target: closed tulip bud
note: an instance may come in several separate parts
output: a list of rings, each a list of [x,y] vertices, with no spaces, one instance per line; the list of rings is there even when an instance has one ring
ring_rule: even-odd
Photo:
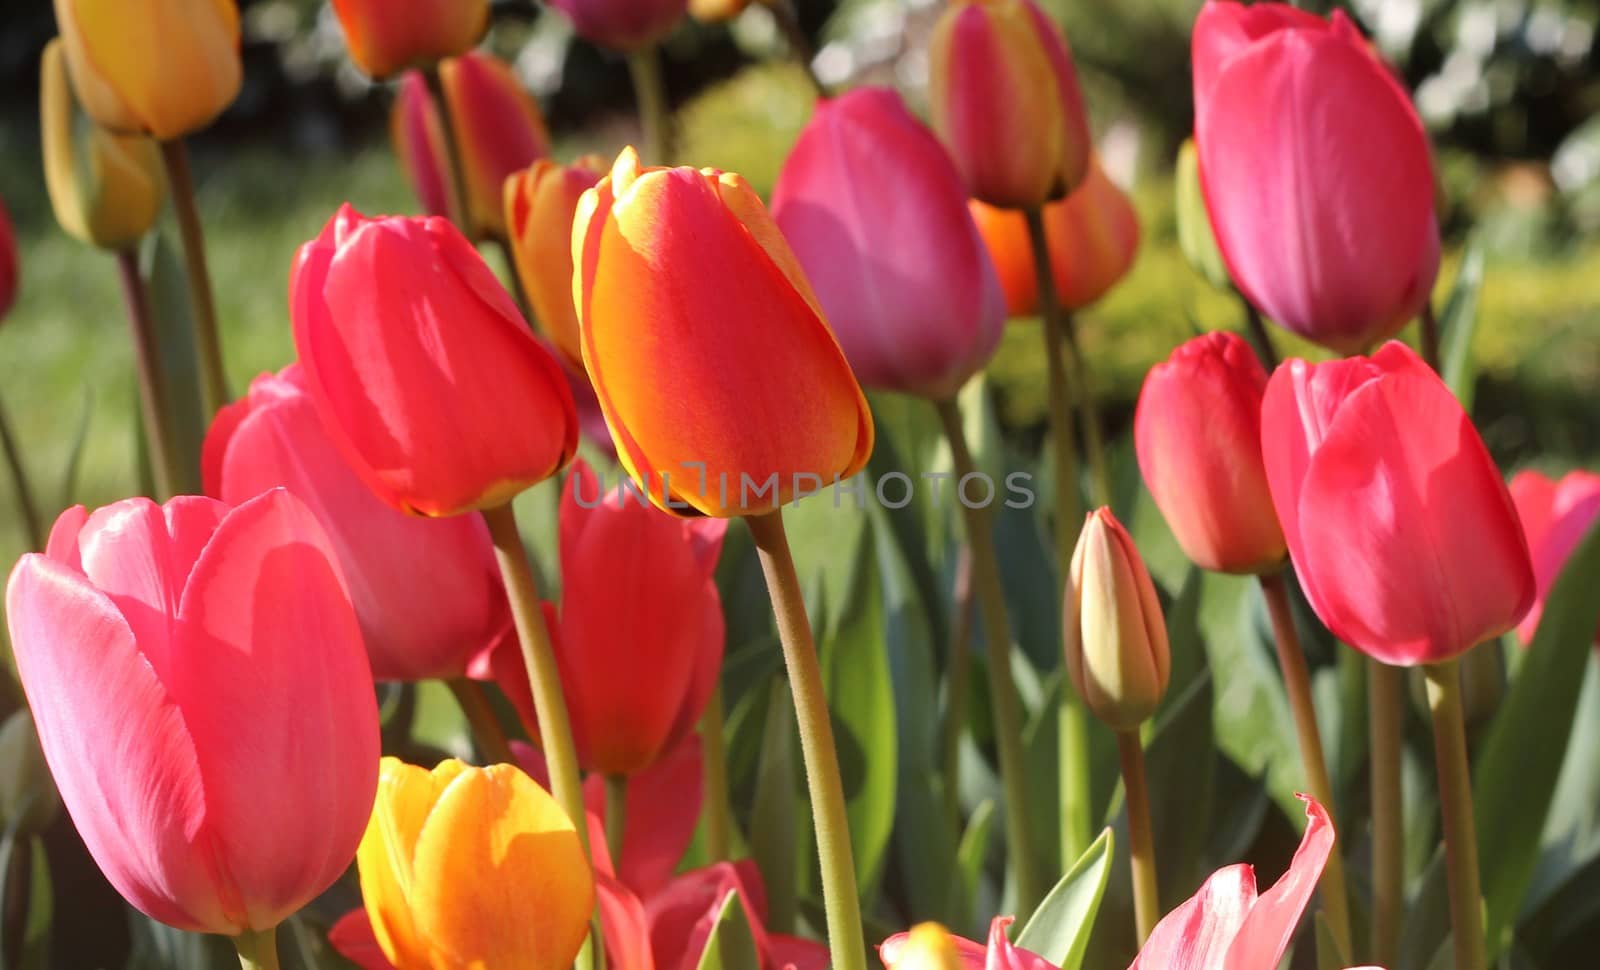
[[[1353,353],[1393,334],[1420,311],[1434,283],[1440,253],[1429,140],[1407,95],[1341,10],[1330,22],[1282,4],[1211,2],[1202,7],[1193,32],[1194,88],[1199,169],[1212,226],[1233,282],[1266,315],[1300,336],[1342,354]]]
[[[1163,616],[1152,581],[1131,537],[1106,507],[1089,514],[1072,557],[1063,613],[1066,668],[1074,686],[1090,711],[1117,732],[1133,731],[1153,715],[1165,694],[1170,674],[1170,650]]]
[[[521,970],[554,970],[571,966],[585,938],[594,901],[594,878],[577,832],[558,803],[517,767],[505,763],[478,769],[451,758],[429,771],[386,756],[382,761],[376,801],[357,856],[363,900],[377,942],[389,961],[402,970],[454,970],[466,967],[503,967]]]
[[[1285,540],[1273,508],[1261,451],[1260,412],[1268,375],[1244,340],[1231,332],[1214,332],[1190,340],[1175,350],[1168,361],[1153,366],[1143,384],[1134,419],[1134,437],[1138,462],[1147,487],[1186,555],[1203,569],[1233,573],[1261,573],[1276,570],[1288,555]]]
[[[992,920],[987,944],[952,936],[937,924],[924,923],[907,932],[891,936],[879,946],[879,956],[887,970],[912,970],[916,968],[957,968],[961,970],[1057,970],[1055,965],[1034,953],[1013,946],[1007,936],[1007,929],[1015,920],[1011,917],[997,917]]]
[[[41,834],[55,819],[61,807],[61,801],[49,771],[31,713],[24,708],[12,713],[0,727],[0,826],[10,826],[22,834]]]
[[[751,0],[689,0],[688,7],[690,16],[703,23],[716,23],[731,20],[743,12],[750,4]]]
[[[1216,288],[1227,291],[1233,285],[1220,252],[1206,207],[1200,179],[1198,151],[1192,138],[1188,138],[1180,147],[1175,170],[1175,216],[1179,246],[1189,264]]]
[[[1557,482],[1536,471],[1523,471],[1512,478],[1509,490],[1528,544],[1537,587],[1536,601],[1517,628],[1518,637],[1526,645],[1532,642],[1546,601],[1568,559],[1600,515],[1600,474],[1579,470],[1568,473]]]
[[[666,36],[684,16],[688,7],[688,0],[549,0],[550,5],[568,17],[578,35],[598,46],[626,52],[636,51],[652,45]]]
[[[1074,311],[1096,302],[1132,268],[1140,237],[1139,217],[1125,193],[1108,178],[1097,160],[1093,160],[1083,183],[1067,198],[1044,206],[1043,215],[1058,303]],[[1011,316],[1028,316],[1038,312],[1038,290],[1033,251],[1025,217],[1021,212],[1001,209],[973,200],[969,207],[999,272]]]
[[[537,323],[547,338],[558,348],[569,366],[581,373],[583,369],[580,331],[573,296],[573,271],[572,226],[578,203],[584,192],[595,185],[605,173],[604,160],[591,154],[565,166],[542,159],[507,179],[504,186],[504,218],[516,268]]]
[[[15,302],[19,277],[18,254],[14,230],[9,215],[1,202],[0,205],[0,319],[7,314]]]
[[[410,71],[403,75],[397,87],[390,117],[390,134],[392,147],[425,212],[431,215],[447,217],[451,215],[451,167],[442,120],[425,78],[420,72]]]
[[[476,515],[436,520],[404,515],[380,501],[349,466],[320,419],[299,365],[291,365],[278,375],[260,375],[246,396],[219,411],[205,440],[202,463],[206,492],[234,505],[278,485],[287,487],[305,502],[325,528],[351,589],[374,677],[380,680],[446,679],[465,676],[471,659],[511,636],[512,621],[486,525]]]
[[[950,397],[990,360],[1004,331],[1005,309],[996,274],[966,208],[965,187],[939,142],[905,107],[899,95],[888,88],[863,88],[820,103],[784,165],[773,194],[772,215],[797,256],[857,377],[866,385],[941,399]]]
[[[1449,389],[1409,348],[1391,341],[1372,356],[1314,364],[1291,359],[1270,380],[1262,405],[1263,456],[1270,490],[1297,574],[1314,611],[1337,637],[1386,664],[1409,666],[1445,661],[1512,628],[1533,604],[1536,588],[1527,545],[1506,488],[1479,435]]]
[[[65,805],[91,856],[127,902],[153,918],[184,930],[232,935],[271,929],[329,887],[349,866],[371,810],[380,753],[378,715],[359,627],[332,546],[303,502],[277,488],[232,508],[209,498],[179,497],[162,506],[132,498],[90,513],[79,505],[60,515],[43,554],[25,554],[12,572],[5,602],[18,673],[35,718],[42,748]]]
[[[237,96],[242,80],[239,15],[235,0],[147,0],[138,4],[118,0],[54,0],[55,13],[73,86],[87,113],[101,126],[120,132],[149,134],[160,140],[174,139],[207,126]]]
[[[46,187],[58,223],[70,236],[107,250],[133,247],[153,225],[164,203],[166,185],[159,146],[147,136],[116,134],[84,119],[74,95],[60,38],[50,41],[42,56],[40,120]]]
[[[933,126],[950,151],[972,195],[989,204],[1009,208],[1034,207],[1072,192],[1088,173],[1091,144],[1087,116],[1069,49],[1059,26],[1031,0],[952,0],[935,26],[930,45],[930,102]]]
[[[437,218],[366,218],[346,204],[317,238],[301,246],[291,275],[290,298],[295,343],[310,393],[332,437],[368,487],[392,507],[418,515],[443,516],[498,506],[565,467],[576,449],[577,423],[573,399],[559,364],[541,347],[501,285],[473,247],[448,221]]]
[[[630,148],[620,155],[610,175],[582,196],[574,226],[574,293],[583,335],[583,358],[625,467],[660,507],[721,517],[768,513],[797,495],[858,472],[871,454],[874,426],[863,394],[794,255],[752,188],[737,174],[687,168],[641,168]]]
[[[508,65],[490,55],[474,52],[446,61],[441,68],[441,77],[449,108],[464,175],[469,223],[477,236],[505,237],[507,231],[504,207],[504,185],[508,177],[549,153],[549,140],[542,114],[535,99],[523,88]]]
[[[364,73],[376,79],[387,78],[408,67],[425,67],[444,58],[464,54],[476,44],[488,28],[490,17],[490,0],[333,0],[333,7],[343,29],[351,58]]]

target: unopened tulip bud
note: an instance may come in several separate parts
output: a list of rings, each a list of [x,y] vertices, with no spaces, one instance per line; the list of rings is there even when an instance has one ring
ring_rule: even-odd
[[[1032,207],[1063,196],[1078,187],[1088,170],[1091,142],[1085,108],[1068,46],[1059,26],[1031,0],[953,0],[936,25],[930,43],[930,101],[933,126],[950,151],[973,196],[989,204],[1012,208]]]
[[[581,374],[583,370],[580,329],[573,299],[572,227],[579,199],[607,173],[606,162],[598,156],[589,154],[564,167],[544,158],[504,180],[504,216],[507,236],[518,273],[539,329],[561,352],[569,367]]]
[[[156,221],[165,199],[165,180],[159,146],[147,136],[116,134],[85,119],[73,91],[60,38],[46,46],[42,59],[40,119],[46,187],[58,223],[70,235],[86,243],[108,249],[122,249],[135,245]]]
[[[387,78],[408,67],[424,67],[445,57],[460,55],[473,47],[487,30],[490,17],[489,0],[334,0],[333,7],[343,29],[351,58],[363,72],[376,79]]]
[[[1089,514],[1073,555],[1063,611],[1066,667],[1075,688],[1095,716],[1117,731],[1132,731],[1154,714],[1166,691],[1170,672],[1170,651],[1164,620],[1152,581],[1131,537],[1108,509],[1103,507]]]
[[[893,961],[886,964],[889,970],[961,970],[962,966],[955,942],[950,933],[940,923],[926,922],[913,927],[898,946]]]
[[[13,713],[0,727],[0,825],[15,825],[18,831],[32,834],[41,832],[50,825],[60,811],[60,798],[46,763],[40,741],[30,711],[24,708]]]
[[[1201,187],[1198,152],[1191,137],[1180,148],[1175,171],[1175,214],[1179,246],[1189,264],[1217,289],[1228,290],[1233,286],[1215,238]]]

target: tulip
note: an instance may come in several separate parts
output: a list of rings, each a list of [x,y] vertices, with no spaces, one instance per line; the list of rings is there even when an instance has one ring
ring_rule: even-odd
[[[991,923],[987,945],[962,938],[946,936],[946,941],[939,941],[929,927],[941,934],[944,930],[934,924],[924,924],[907,933],[900,933],[886,939],[879,947],[879,954],[886,970],[928,970],[950,968],[969,970],[1056,970],[1055,966],[1036,954],[1013,946],[1006,934],[1007,929],[1014,921],[1012,917],[996,917]],[[953,961],[942,953],[947,942],[953,952]],[[929,959],[937,953],[939,962]]]
[[[390,116],[390,134],[392,147],[425,212],[430,215],[449,217],[451,213],[451,178],[450,156],[442,121],[424,75],[418,71],[408,71],[400,78]]]
[[[537,343],[513,303],[471,244],[446,220],[435,218],[366,218],[346,204],[317,237],[300,248],[291,277],[290,298],[294,335],[307,386],[332,437],[368,487],[391,506],[414,514],[441,516],[498,506],[564,467],[576,448],[576,417],[572,397],[558,363]]]
[[[1175,350],[1169,360],[1152,368],[1143,383],[1134,420],[1134,438],[1139,465],[1148,488],[1187,557],[1206,570],[1235,573],[1275,572],[1288,554],[1284,536],[1273,510],[1261,453],[1260,412],[1268,375],[1244,340],[1229,332],[1215,332],[1190,340]]]
[[[242,81],[239,16],[235,0],[148,0],[139,4],[118,0],[54,0],[55,14],[73,86],[87,113],[101,126],[121,132],[150,134],[163,142],[207,126],[236,97]]]
[[[0,201],[0,319],[7,314],[15,302],[19,275],[17,246],[13,226],[4,205]]]
[[[593,44],[619,51],[634,52],[650,46],[665,37],[685,15],[689,0],[549,0],[550,5],[570,18],[576,33]]]
[[[731,20],[743,12],[750,4],[752,0],[688,0],[688,13],[695,19],[703,23],[716,23]]]
[[[232,935],[269,930],[327,888],[347,869],[372,806],[380,747],[377,711],[359,629],[332,545],[304,503],[277,488],[232,508],[209,498],[179,497],[160,507],[146,499],[129,499],[90,513],[78,505],[58,518],[44,554],[25,554],[11,574],[5,602],[17,669],[63,802],[92,857],[122,896],[148,916],[181,929]]]
[[[394,966],[378,941],[371,919],[364,907],[349,911],[332,925],[328,934],[328,943],[339,955],[362,970],[394,970]]]
[[[1506,487],[1475,429],[1448,388],[1409,348],[1391,341],[1371,357],[1315,364],[1293,359],[1277,370],[1268,384],[1262,407],[1262,441],[1267,480],[1292,560],[1312,608],[1336,636],[1382,662],[1400,667],[1441,662],[1514,627],[1534,602],[1535,582],[1527,547]]]
[[[554,970],[570,966],[584,941],[594,900],[594,879],[577,832],[558,803],[517,767],[502,763],[479,769],[450,758],[429,771],[386,756],[382,761],[376,801],[357,855],[363,899],[376,940],[390,961],[403,970],[451,970],[478,967]]]
[[[1118,732],[1134,731],[1155,712],[1166,690],[1170,672],[1170,651],[1161,609],[1151,579],[1131,537],[1109,510],[1103,507],[1089,514],[1072,558],[1064,612],[1064,640],[1067,672],[1091,713]]]
[[[686,168],[641,170],[636,152],[622,152],[610,174],[581,198],[574,226],[574,293],[583,335],[583,359],[625,467],[657,506],[721,517],[763,514],[791,500],[797,492],[852,475],[864,465],[874,441],[870,410],[798,262],[752,189],[738,174]]]
[[[219,412],[205,441],[202,463],[206,492],[229,503],[238,503],[275,486],[285,486],[305,501],[325,528],[350,588],[375,678],[383,681],[463,677],[473,656],[507,639],[516,650],[510,616],[488,532],[480,516],[425,521],[396,511],[377,499],[345,461],[315,409],[301,367],[292,364],[276,376],[263,374],[252,383],[248,395]]]
[[[581,374],[583,370],[580,330],[573,300],[573,253],[571,242],[573,221],[580,197],[606,174],[601,157],[589,154],[564,167],[544,158],[504,180],[504,221],[517,272],[539,328],[560,351],[567,365]]]
[[[444,58],[463,54],[476,45],[489,26],[490,6],[488,0],[334,0],[333,7],[343,29],[351,58],[364,73],[376,79],[387,78],[408,67],[424,67]]]
[[[865,384],[942,400],[951,396],[990,360],[1003,332],[1005,313],[999,283],[966,207],[963,182],[936,138],[908,112],[898,93],[886,88],[863,88],[820,103],[784,165],[773,195],[772,214],[814,287],[818,299],[858,379]]]
[[[729,893],[737,891],[762,967],[776,970],[787,966],[796,970],[825,970],[830,965],[827,948],[810,941],[766,932],[766,896],[760,873],[749,859],[733,863],[721,862],[683,874],[645,904],[653,962],[658,970],[694,970]]]
[[[57,221],[68,234],[88,244],[110,249],[133,247],[153,225],[164,204],[166,183],[158,145],[146,136],[117,134],[82,120],[67,69],[60,38],[49,42],[42,55],[40,119],[46,187]]]
[[[1069,49],[1060,29],[1032,0],[953,0],[935,25],[930,43],[930,103],[933,126],[948,148],[972,195],[987,203],[1008,208],[1034,207],[1072,192],[1087,175],[1091,145],[1088,120]]]
[[[1233,286],[1218,246],[1206,207],[1200,178],[1198,150],[1192,137],[1181,144],[1175,170],[1175,217],[1179,246],[1189,264],[1217,289],[1227,290]]]
[[[441,77],[464,175],[469,224],[477,235],[505,237],[504,186],[508,177],[549,153],[549,137],[538,104],[523,88],[508,65],[490,55],[473,52],[443,63]]]
[[[1043,215],[1058,303],[1069,310],[1080,309],[1097,301],[1128,272],[1134,262],[1140,235],[1138,216],[1129,199],[1105,174],[1097,160],[1093,159],[1083,183],[1064,200],[1044,206]],[[1033,253],[1025,217],[1018,212],[1001,209],[973,200],[970,209],[999,272],[1010,316],[1029,316],[1038,312],[1038,287]]]
[[[1537,589],[1535,602],[1516,629],[1523,644],[1531,644],[1546,601],[1566,562],[1600,515],[1600,475],[1582,470],[1570,472],[1557,482],[1536,471],[1523,471],[1512,479],[1509,490],[1529,547]]]
[[[1341,354],[1355,353],[1393,334],[1425,306],[1437,272],[1439,251],[1432,166],[1426,133],[1404,90],[1344,14],[1336,10],[1330,22],[1281,4],[1210,2],[1202,8],[1193,33],[1195,106],[1200,175],[1212,225],[1231,277],[1252,303],[1289,330]]]

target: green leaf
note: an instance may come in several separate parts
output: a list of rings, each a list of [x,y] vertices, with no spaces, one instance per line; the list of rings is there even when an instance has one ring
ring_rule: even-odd
[[[1113,835],[1108,828],[1097,838],[1044,899],[1017,938],[1016,945],[1039,955],[1065,970],[1080,970],[1092,927],[1106,886],[1113,854]]]
[[[1596,524],[1569,558],[1546,601],[1537,632],[1485,742],[1475,772],[1474,803],[1491,954],[1499,953],[1519,910],[1538,858],[1539,841],[1564,759],[1600,611],[1594,590],[1600,587],[1600,524]]]
[[[984,800],[969,818],[958,848],[953,871],[955,877],[949,884],[949,899],[945,909],[951,926],[967,927],[977,920],[976,897],[985,855],[989,845],[995,806],[993,800]]]
[[[140,253],[140,271],[146,282],[160,372],[161,391],[169,414],[167,433],[175,451],[175,462],[184,478],[172,484],[176,494],[197,494],[201,491],[200,472],[201,448],[210,422],[201,405],[200,371],[195,342],[195,325],[186,275],[178,254],[160,231],[148,235]]]
[[[1600,750],[1600,657],[1590,654],[1565,761],[1561,770],[1541,840],[1541,855],[1525,899],[1523,913],[1538,907],[1578,870],[1600,856],[1600,760],[1594,753]]]
[[[0,838],[0,970],[41,970],[48,965],[49,940],[52,917],[52,899],[48,863],[40,837],[23,835],[18,826],[28,812],[21,811],[9,822]]]
[[[38,835],[30,839],[31,871],[29,886],[30,892],[27,921],[24,932],[19,970],[47,970],[50,966],[50,944],[53,919],[53,896],[49,862],[43,841]]]
[[[1188,897],[1183,888],[1197,885],[1204,878],[1203,859],[1215,808],[1216,756],[1213,741],[1212,679],[1203,671],[1162,712],[1146,751],[1147,773],[1160,887],[1164,887],[1163,911]]]
[[[752,855],[765,881],[768,903],[768,928],[774,932],[793,933],[797,911],[798,871],[797,835],[799,823],[797,810],[802,798],[796,754],[797,734],[793,707],[786,680],[774,678],[769,689],[769,698],[756,774],[750,833]]]
[[[1317,970],[1341,970],[1349,966],[1349,960],[1340,947],[1330,926],[1325,913],[1319,910],[1315,917],[1315,941],[1317,964]]]
[[[761,970],[761,963],[757,951],[754,937],[737,890],[732,890],[726,897],[697,964],[697,970]]]
[[[1464,254],[1450,297],[1440,318],[1440,349],[1442,376],[1467,412],[1471,413],[1475,394],[1476,366],[1471,350],[1479,319],[1478,306],[1484,275],[1484,250],[1480,242],[1474,239]]]

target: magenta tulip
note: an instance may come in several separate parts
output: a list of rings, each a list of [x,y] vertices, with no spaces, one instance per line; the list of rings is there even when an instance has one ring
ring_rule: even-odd
[[[1439,251],[1432,166],[1427,136],[1405,91],[1345,15],[1336,11],[1331,22],[1282,4],[1210,2],[1201,10],[1193,34],[1196,135],[1205,200],[1223,257],[1238,287],[1273,320],[1307,339],[1340,353],[1356,353],[1391,335],[1421,311],[1437,274]]]
[[[1448,388],[1408,347],[1391,341],[1371,357],[1315,364],[1290,359],[1271,378],[1262,405],[1262,440],[1267,479],[1292,560],[1313,609],[1337,637],[1386,664],[1407,666],[1445,661],[1514,627],[1534,601],[1535,583],[1527,546],[1507,489],[1476,430]]]
[[[687,13],[688,0],[548,0],[551,6],[565,14],[571,20],[575,32],[590,42],[602,47],[628,52],[639,50],[664,38]]]
[[[472,659],[504,638],[514,639],[510,614],[486,525],[477,515],[427,520],[397,512],[375,497],[345,461],[320,419],[297,364],[276,375],[262,375],[253,382],[246,397],[220,410],[205,441],[202,473],[208,494],[235,504],[276,486],[286,486],[309,506],[327,532],[352,595],[374,675],[379,680],[449,679],[465,675]]]
[[[1006,307],[995,270],[967,208],[965,187],[951,160],[932,133],[910,114],[897,92],[884,88],[863,88],[820,103],[783,168],[773,195],[772,214],[805,271],[846,356],[861,384],[941,399],[952,395],[993,356],[1004,328]]]
[[[11,575],[5,601],[17,667],[51,772],[85,845],[114,887],[138,910],[180,929],[232,935],[270,929],[326,889],[348,868],[367,823],[376,791],[379,748],[378,714],[359,628],[333,547],[305,503],[279,488],[232,508],[209,498],[179,497],[162,506],[132,498],[90,513],[80,506],[65,511],[53,528],[46,553],[24,555]]]
[[[1518,626],[1517,633],[1524,645],[1532,642],[1547,599],[1567,560],[1600,516],[1600,474],[1580,470],[1571,472],[1556,482],[1534,470],[1521,472],[1512,479],[1509,491],[1519,516],[1529,548],[1537,587],[1536,602]]]

